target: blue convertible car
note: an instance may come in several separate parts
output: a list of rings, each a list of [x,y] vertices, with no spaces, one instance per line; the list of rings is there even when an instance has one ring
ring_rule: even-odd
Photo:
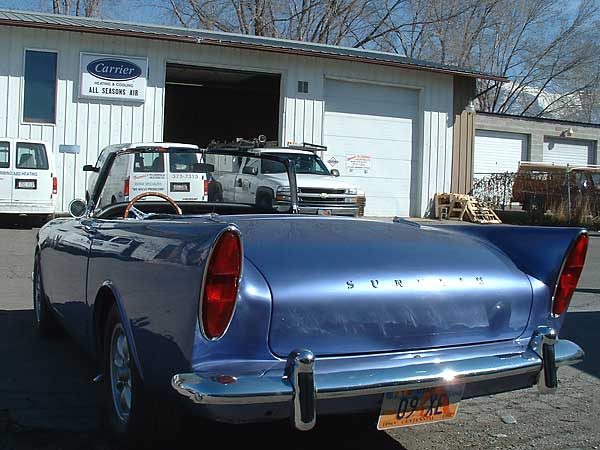
[[[39,231],[35,252],[34,297],[36,324],[43,336],[64,327],[97,358],[106,397],[108,421],[116,434],[133,442],[164,430],[158,419],[173,417],[166,406],[187,407],[207,419],[235,423],[289,419],[297,430],[311,430],[320,415],[379,412],[378,428],[383,429],[453,418],[459,400],[538,385],[543,391],[557,388],[557,367],[581,361],[584,352],[574,343],[557,337],[584,263],[589,236],[582,229],[493,226],[424,227],[402,220],[387,222],[326,216],[328,194],[322,195],[321,215],[298,215],[294,164],[289,161],[250,150],[215,149],[204,152],[187,147],[136,144],[112,147],[99,167],[86,166],[98,176],[88,203],[72,202],[72,217],[53,220]],[[256,196],[240,165],[258,165],[267,160],[288,174],[290,190],[272,193],[272,208],[252,204]],[[195,183],[204,183],[207,202],[186,197]],[[236,203],[223,203],[221,189],[232,189]],[[122,170],[124,159],[135,162],[132,169]]]

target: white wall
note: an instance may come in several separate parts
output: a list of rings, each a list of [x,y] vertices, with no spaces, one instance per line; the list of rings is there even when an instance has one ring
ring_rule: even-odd
[[[418,147],[422,148],[420,166],[421,215],[425,211],[435,192],[449,191],[452,147],[452,76],[439,74],[321,58],[304,57],[196,44],[190,44],[16,27],[1,27],[0,33],[0,77],[0,136],[45,139],[56,152],[57,171],[60,178],[58,210],[64,211],[70,200],[84,195],[87,174],[80,169],[85,164],[93,164],[100,149],[107,145],[123,142],[162,140],[165,65],[169,62],[280,73],[282,78],[280,142],[323,142],[324,84],[327,77],[402,86],[417,89],[420,101]],[[80,52],[149,57],[149,74],[146,101],[142,104],[78,99],[79,67]],[[57,121],[52,125],[23,124],[21,120],[24,55],[25,48],[53,50],[58,51]],[[79,155],[58,154],[59,144],[77,144],[82,148]],[[297,80],[309,81],[309,94],[297,93]]]

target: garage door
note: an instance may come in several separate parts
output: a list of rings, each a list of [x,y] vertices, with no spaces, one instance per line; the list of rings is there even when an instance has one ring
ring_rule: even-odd
[[[592,155],[593,143],[589,141],[565,138],[545,137],[544,141],[543,156],[543,161],[560,165],[586,165],[591,161]]]
[[[324,141],[328,148],[324,158],[333,167],[338,169],[343,179],[365,192],[367,200],[365,214],[373,216],[409,216],[417,206],[416,189],[417,159],[415,153],[417,136],[418,92],[414,90],[395,87],[331,80],[327,80],[325,96]]]
[[[527,159],[527,154],[528,136],[524,134],[493,131],[481,130],[476,130],[474,153],[474,178],[480,178],[493,173],[516,172],[520,161]]]

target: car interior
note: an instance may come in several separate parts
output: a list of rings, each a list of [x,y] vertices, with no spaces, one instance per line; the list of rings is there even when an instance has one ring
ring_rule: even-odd
[[[234,203],[206,202],[177,202],[184,215],[201,215],[208,214],[229,215],[252,214],[264,214],[264,210],[260,209],[254,205],[247,205]],[[135,207],[144,213],[151,215],[144,220],[176,218],[179,216],[175,211],[172,205],[165,201],[144,200],[136,203]],[[123,219],[125,210],[127,206],[126,201],[109,205],[100,209],[93,214],[94,217],[100,219]],[[274,209],[273,214],[278,213]]]

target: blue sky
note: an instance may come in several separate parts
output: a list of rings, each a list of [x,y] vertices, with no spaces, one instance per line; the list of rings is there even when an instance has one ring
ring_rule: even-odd
[[[137,22],[149,22],[163,24],[175,24],[168,8],[168,1],[164,0],[104,0],[104,13],[101,18]],[[52,12],[52,0],[0,0],[0,8],[5,9],[10,9]]]

